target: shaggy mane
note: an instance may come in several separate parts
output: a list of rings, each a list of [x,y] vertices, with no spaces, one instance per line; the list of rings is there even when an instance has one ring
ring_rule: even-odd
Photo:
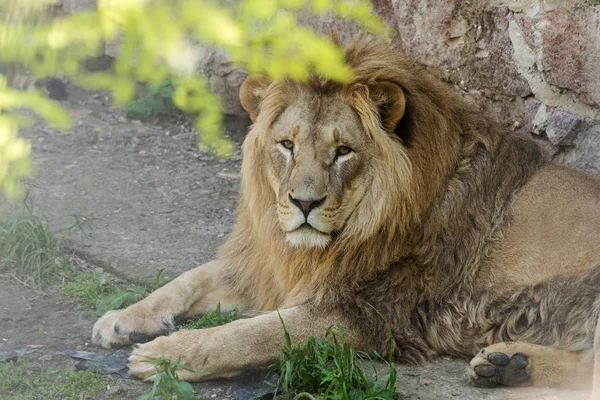
[[[243,145],[242,178],[237,223],[219,256],[228,260],[232,270],[227,279],[236,291],[253,300],[255,309],[271,309],[293,305],[310,300],[325,303],[348,296],[352,305],[360,299],[385,309],[385,297],[394,291],[389,285],[381,289],[381,282],[413,279],[425,294],[443,286],[448,290],[469,280],[486,254],[488,242],[501,233],[509,198],[543,162],[542,152],[532,143],[513,134],[505,134],[447,86],[437,81],[409,59],[390,46],[374,40],[361,40],[347,47],[347,62],[354,72],[352,81],[342,85],[315,76],[305,84],[288,81],[269,84],[260,105],[261,118],[254,123]],[[319,93],[338,92],[356,112],[381,155],[381,166],[369,191],[348,220],[345,227],[326,249],[292,249],[286,243],[274,210],[276,201],[263,167],[267,155],[263,154],[262,135],[300,89]],[[377,108],[369,98],[369,87],[379,81],[390,82],[402,88],[407,101],[405,114],[391,136],[383,132]],[[387,304],[402,304],[389,298]]]

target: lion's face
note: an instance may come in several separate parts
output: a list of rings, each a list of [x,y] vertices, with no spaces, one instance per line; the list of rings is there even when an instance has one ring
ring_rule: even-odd
[[[405,105],[402,90],[396,85],[384,82],[370,87],[366,85],[340,86],[331,90],[319,90],[309,85],[272,83],[261,80],[247,79],[240,92],[241,101],[255,123],[250,133],[253,137],[252,145],[245,146],[244,151],[253,153],[256,165],[253,172],[260,169],[276,199],[275,209],[280,227],[291,247],[324,248],[339,234],[345,233],[347,223],[353,214],[370,219],[378,212],[380,218],[384,200],[377,194],[382,192],[385,173],[380,171],[388,156],[382,157],[392,147],[400,150],[401,144],[388,133],[401,118]],[[370,194],[369,200],[363,202],[366,193]],[[362,203],[371,203],[362,206],[361,212],[357,212]],[[357,234],[355,225],[351,234]]]
[[[370,142],[355,112],[335,94],[316,99],[302,96],[284,110],[271,126],[263,143],[265,147],[263,154],[268,154],[268,158],[264,161],[271,186],[277,198],[277,215],[288,242],[295,247],[324,247],[331,241],[332,235],[341,230],[345,222],[363,196],[369,184],[369,160],[372,155]]]

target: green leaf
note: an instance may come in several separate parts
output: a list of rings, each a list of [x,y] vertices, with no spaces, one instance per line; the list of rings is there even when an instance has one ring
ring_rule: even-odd
[[[101,316],[108,311],[121,308],[123,304],[127,303],[129,301],[136,296],[132,291],[119,289],[114,293],[106,297],[97,303],[97,314]]]
[[[152,291],[154,291],[161,287],[161,276],[165,269],[166,268],[161,268],[157,273],[155,276],[155,281],[153,286]]]
[[[158,94],[162,97],[170,99],[172,99],[175,92],[175,88],[171,85],[167,85],[169,86],[163,86],[158,92]]]
[[[178,400],[193,400],[194,397],[193,392],[192,386],[187,382],[183,381],[176,381],[175,385],[175,389],[177,396]]]
[[[145,107],[143,102],[138,100],[132,102],[127,105],[126,109],[128,113],[133,114],[137,116],[144,116],[146,112],[146,107]]]

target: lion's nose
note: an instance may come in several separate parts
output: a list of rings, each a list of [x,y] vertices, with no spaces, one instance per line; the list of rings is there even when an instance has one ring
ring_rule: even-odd
[[[303,213],[306,220],[310,212],[314,209],[320,206],[325,202],[326,196],[319,200],[300,200],[292,197],[291,194],[288,194],[290,202],[299,208]]]

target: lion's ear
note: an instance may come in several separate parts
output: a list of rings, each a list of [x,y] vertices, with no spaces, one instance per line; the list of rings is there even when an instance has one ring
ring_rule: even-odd
[[[379,82],[370,86],[369,89],[371,99],[378,108],[382,125],[386,132],[392,134],[399,122],[402,118],[406,110],[406,99],[402,88],[396,84],[391,82]]]
[[[266,89],[271,82],[265,77],[249,77],[241,84],[239,96],[241,104],[248,113],[252,121],[254,122],[258,115],[260,102],[261,102],[265,94]]]

